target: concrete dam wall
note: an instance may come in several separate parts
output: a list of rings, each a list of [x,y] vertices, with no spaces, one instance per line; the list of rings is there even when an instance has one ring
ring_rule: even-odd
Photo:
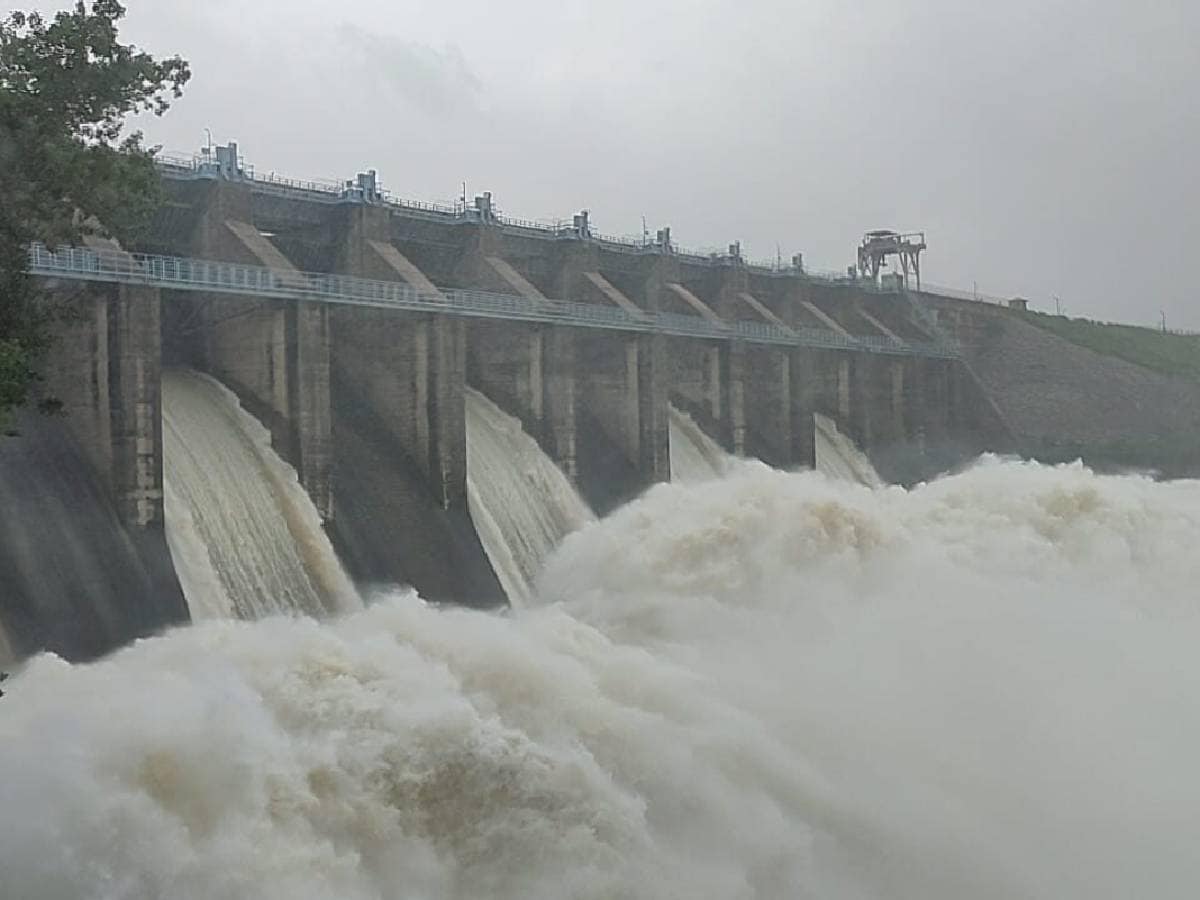
[[[267,431],[273,451],[294,470],[350,578],[360,587],[409,584],[430,600],[494,607],[507,601],[468,506],[467,399],[470,390],[516,420],[598,516],[671,477],[669,436],[673,408],[726,451],[788,469],[814,466],[814,415],[822,416],[866,451],[885,479],[904,482],[922,479],[987,449],[1009,449],[1011,435],[970,368],[952,354],[925,352],[940,336],[907,296],[849,280],[820,280],[800,271],[749,266],[737,255],[703,257],[674,250],[668,239],[642,248],[591,237],[584,214],[571,229],[546,230],[502,218],[484,196],[469,210],[426,210],[384,202],[366,182],[340,195],[255,181],[234,170],[165,179],[167,197],[147,246],[127,249],[257,267],[285,289],[320,273],[405,285],[422,295],[429,310],[323,302],[307,295],[262,298],[229,283],[206,290],[52,280],[79,308],[47,363],[46,391],[64,401],[65,417],[28,425],[28,436],[0,444],[0,487],[16,498],[24,487],[36,507],[47,495],[27,473],[49,466],[72,471],[83,483],[68,491],[118,544],[86,550],[110,574],[112,622],[98,629],[79,616],[75,633],[40,626],[63,612],[21,579],[33,563],[11,557],[20,540],[6,540],[0,578],[7,589],[0,619],[18,654],[45,646],[71,656],[87,656],[189,616],[163,538],[162,372],[164,368],[196,369],[227,388]],[[503,297],[527,311],[573,306],[671,326],[592,328],[587,316],[545,322],[504,315]],[[437,312],[437,297],[456,291],[487,292],[497,313],[462,315]],[[72,567],[51,523],[35,567]],[[55,587],[61,602],[87,605],[91,589],[82,584]],[[754,341],[755,327],[797,339]]]

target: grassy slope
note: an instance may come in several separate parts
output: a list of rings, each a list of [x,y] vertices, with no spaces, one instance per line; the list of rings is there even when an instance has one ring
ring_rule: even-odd
[[[1200,335],[1188,335],[1165,333],[1151,328],[1107,323],[1030,312],[1022,314],[1025,320],[1071,342],[1103,354],[1119,358],[1161,373],[1180,376],[1200,381]]]

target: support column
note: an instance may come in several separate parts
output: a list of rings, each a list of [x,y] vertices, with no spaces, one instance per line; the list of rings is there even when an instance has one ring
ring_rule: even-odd
[[[636,358],[636,381],[633,387],[637,397],[638,409],[638,451],[637,458],[639,472],[647,483],[670,480],[669,423],[669,404],[666,374],[667,355],[666,342],[662,335],[638,335],[633,352]]]
[[[160,292],[154,288],[122,284],[108,306],[109,401],[111,412],[112,459],[112,480],[120,517],[128,525],[161,529],[164,521],[163,511],[161,385]]]
[[[464,320],[439,315],[427,323],[429,350],[428,356],[430,444],[427,464],[437,496],[444,509],[465,509],[467,484],[465,395],[467,343]]]
[[[746,432],[746,453],[778,468],[789,468],[798,463],[803,465],[809,462],[808,455],[797,456],[795,410],[792,376],[792,351],[786,348],[756,346],[747,349],[745,382],[750,386],[744,397]]]
[[[542,331],[542,381],[543,391],[541,436],[539,442],[572,482],[577,484],[578,472],[576,453],[576,393],[575,380],[577,363],[573,330],[565,328],[551,327]]]
[[[333,514],[330,490],[331,449],[329,401],[329,313],[324,304],[306,301],[245,299],[216,295],[195,298],[202,306],[205,325],[203,361],[207,370],[235,392],[246,408],[269,428],[276,451],[296,468],[302,484],[325,520]],[[192,242],[194,254],[202,258],[268,267],[286,278],[298,270],[274,244],[254,227],[248,185],[234,181],[217,180],[210,183]]]
[[[333,432],[337,457],[334,471],[337,514],[332,533],[344,563],[357,581],[369,584],[412,584],[425,598],[475,606],[492,606],[504,603],[504,594],[476,534],[468,505],[466,415],[467,323],[463,318],[398,310],[338,307],[331,313],[332,347],[331,351]],[[391,212],[385,207],[366,204],[344,208],[334,266],[341,274],[402,282],[419,291],[436,295],[438,288],[393,238]]]
[[[823,391],[824,381],[823,368],[829,364],[829,354],[816,350],[804,348],[792,351],[790,363],[791,427],[792,454],[796,464],[810,469],[815,468],[815,429],[813,417],[818,412],[826,414],[826,398]]]
[[[656,334],[633,334],[582,328],[575,336],[576,369],[586,375],[577,382],[577,427],[579,434],[576,450],[579,488],[592,507],[601,514],[638,495],[653,482],[669,479],[668,410],[665,370],[666,351],[665,338]]]
[[[948,438],[951,421],[950,415],[949,370],[946,360],[923,358],[918,363],[916,390],[919,398],[921,428],[926,444],[936,446],[945,442]]]
[[[463,319],[433,314],[359,308],[339,308],[333,311],[334,349],[333,364],[341,381],[373,411],[378,426],[400,445],[425,478],[438,504],[444,509],[465,508],[466,488],[465,410],[466,326]],[[364,278],[401,281],[420,291],[436,294],[437,288],[391,241],[391,213],[384,207],[360,205],[347,208],[336,265],[340,273]]]
[[[728,341],[719,345],[719,387],[720,407],[718,420],[724,444],[735,455],[743,457],[746,453],[746,442],[745,387],[747,348],[743,341]]]
[[[286,310],[287,346],[287,364],[286,383],[288,388],[287,419],[290,427],[293,450],[293,461],[302,483],[324,520],[329,520],[333,513],[330,485],[331,480],[332,448],[330,406],[330,342],[329,309],[328,305],[313,303],[299,303]]]

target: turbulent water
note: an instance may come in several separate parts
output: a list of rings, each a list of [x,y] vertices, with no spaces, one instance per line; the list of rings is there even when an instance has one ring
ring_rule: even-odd
[[[856,483],[871,487],[880,487],[883,483],[867,455],[855,445],[852,439],[840,432],[833,420],[820,414],[814,414],[814,445],[816,469],[834,479]]]
[[[1200,748],[1200,554],[1200,483],[1097,476],[1085,470],[991,461],[910,492],[840,483],[816,473],[782,474],[751,463],[704,485],[667,484],[566,539],[539,582],[542,605],[506,616],[432,607],[399,595],[332,624],[297,618],[208,622],[136,644],[96,664],[72,667],[44,655],[7,683],[0,714],[0,865],[6,897],[37,898],[765,898],[1190,898],[1200,883],[1200,782],[1193,775]]]
[[[228,617],[251,619],[288,611],[316,615],[352,609],[359,605],[352,585],[344,573],[321,526],[320,517],[293,470],[271,449],[269,432],[239,405],[235,396],[212,378],[192,371],[168,371],[163,374],[164,502],[168,543],[193,619]]]
[[[511,604],[524,605],[532,598],[533,584],[551,554],[567,535],[594,519],[593,514],[564,475],[514,417],[508,415],[478,391],[466,391],[466,417],[469,509],[479,537]]]
[[[733,458],[705,433],[690,415],[671,406],[669,412],[669,448],[672,480],[683,482],[699,482],[721,477],[728,473]]]

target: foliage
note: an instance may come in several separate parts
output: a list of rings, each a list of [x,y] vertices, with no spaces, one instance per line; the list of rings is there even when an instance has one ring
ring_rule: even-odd
[[[1200,335],[1170,333],[1143,327],[1098,322],[1091,320],[1028,312],[1021,314],[1026,320],[1071,342],[1105,355],[1116,357],[1161,373],[1185,377],[1200,381]]]
[[[25,247],[36,240],[52,246],[77,243],[88,233],[110,236],[124,243],[134,243],[160,200],[152,150],[143,146],[140,131],[122,137],[126,116],[139,112],[163,114],[191,75],[186,62],[176,56],[162,61],[118,40],[117,23],[126,12],[117,0],[78,1],[72,8],[57,13],[51,21],[37,13],[14,12],[0,22],[0,420],[26,400],[40,356],[49,343],[54,312],[25,272]]]

